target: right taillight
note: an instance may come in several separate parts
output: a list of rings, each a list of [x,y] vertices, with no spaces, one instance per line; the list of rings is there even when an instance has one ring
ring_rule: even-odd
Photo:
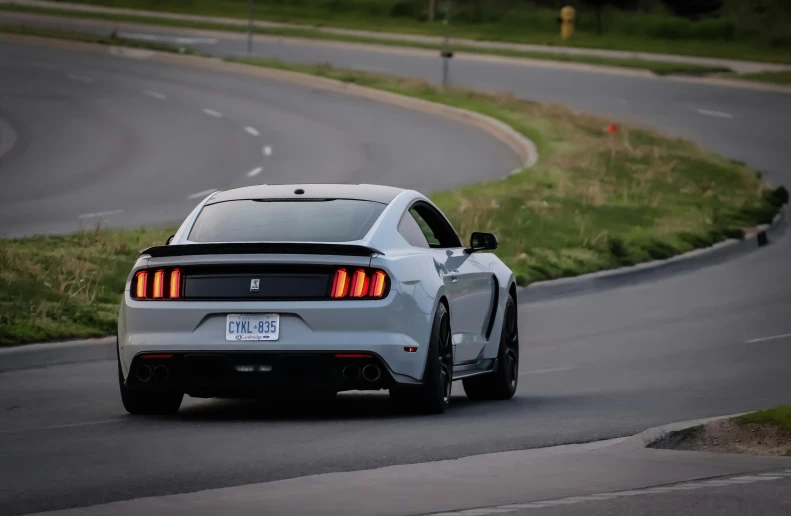
[[[388,277],[386,273],[380,270],[373,270],[360,268],[348,270],[345,268],[340,268],[335,271],[330,294],[331,299],[379,299],[385,297],[387,290]]]

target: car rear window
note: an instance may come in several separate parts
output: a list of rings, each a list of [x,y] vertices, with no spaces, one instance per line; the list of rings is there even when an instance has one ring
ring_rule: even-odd
[[[196,242],[339,242],[359,240],[365,236],[387,205],[377,202],[357,200],[334,199],[332,200],[272,201],[240,200],[223,202],[205,206],[199,215],[189,235],[189,240]]]

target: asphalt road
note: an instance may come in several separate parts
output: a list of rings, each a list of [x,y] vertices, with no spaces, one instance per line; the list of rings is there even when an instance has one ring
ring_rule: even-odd
[[[139,419],[125,416],[117,396],[113,364],[102,362],[7,373],[0,376],[0,458],[0,513],[16,513],[280,479],[331,471],[347,471],[621,436],[668,422],[747,411],[788,402],[791,385],[791,338],[779,336],[791,333],[791,277],[787,274],[791,243],[786,236],[765,249],[719,265],[654,282],[594,294],[522,305],[520,315],[523,340],[521,385],[514,401],[499,403],[470,403],[458,385],[450,410],[441,417],[397,418],[390,413],[385,396],[346,395],[333,413],[285,413],[243,402],[190,400],[177,418]],[[632,118],[697,140],[733,158],[745,160],[777,181],[786,180],[791,96],[670,81],[507,65],[499,63],[457,61],[453,64],[455,81],[506,88],[532,98],[561,101],[583,109]],[[293,87],[274,89],[266,102],[260,101],[260,86],[223,85],[225,104],[206,106],[206,91],[217,78],[166,75],[154,85],[132,75],[147,64],[130,61],[115,71],[109,63],[57,73],[97,73],[94,84],[73,80],[72,88],[94,88],[105,75],[124,74],[115,87],[130,93],[183,80],[178,99],[183,96],[201,124],[234,122],[235,130],[252,122],[242,116],[261,104],[282,106],[295,92]],[[429,58],[280,44],[259,48],[261,52],[304,52],[302,60],[352,60],[358,65],[435,77],[439,64]],[[333,97],[333,103],[313,102],[309,115],[327,108],[327,116],[356,109]],[[258,162],[222,160],[223,170],[234,169],[233,182]],[[217,186],[215,174],[206,172],[183,194]],[[353,150],[358,137],[370,138],[378,130],[370,125],[347,140]],[[219,121],[200,112],[203,106],[223,112]],[[304,96],[285,113],[303,113]],[[180,125],[184,133],[201,130],[197,122]],[[344,170],[345,152],[329,169]],[[311,122],[297,128],[324,134]],[[97,202],[89,210],[112,209]],[[65,59],[54,59],[50,66],[63,66]],[[190,144],[191,152],[212,152]],[[257,161],[258,141],[250,152]],[[430,174],[415,174],[416,182]],[[9,59],[4,46],[0,59]],[[274,143],[274,157],[282,144]]]
[[[0,43],[0,115],[17,131],[17,144],[0,161],[3,187],[0,191],[0,235],[14,236],[45,232],[67,232],[102,222],[130,227],[148,224],[177,224],[209,191],[267,182],[359,182],[382,183],[431,191],[503,176],[519,165],[519,160],[506,145],[476,129],[422,113],[289,84],[220,75],[188,68],[170,67],[140,60],[78,53]]]

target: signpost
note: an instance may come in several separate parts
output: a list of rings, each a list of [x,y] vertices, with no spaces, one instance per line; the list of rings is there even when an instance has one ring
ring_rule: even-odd
[[[444,35],[443,47],[441,52],[441,56],[443,60],[442,82],[443,88],[447,88],[448,84],[449,64],[450,60],[453,56],[453,52],[449,49],[450,27],[450,6],[451,0],[446,0],[445,6]]]
[[[248,22],[248,39],[247,50],[248,54],[252,54],[253,32],[254,25],[253,4],[253,0],[248,0],[248,13],[249,17]]]

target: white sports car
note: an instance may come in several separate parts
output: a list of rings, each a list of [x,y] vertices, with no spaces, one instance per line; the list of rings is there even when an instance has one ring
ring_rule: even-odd
[[[519,356],[516,287],[513,273],[493,253],[479,253],[498,247],[494,234],[473,233],[468,247],[463,245],[449,221],[431,201],[418,192],[373,185],[255,185],[211,194],[197,206],[166,245],[143,250],[127,280],[118,323],[118,371],[122,402],[129,413],[175,413],[185,393],[194,397],[281,397],[293,394],[332,398],[340,391],[389,389],[392,401],[399,410],[440,413],[448,406],[453,381],[462,380],[469,399],[509,399],[517,389]]]

